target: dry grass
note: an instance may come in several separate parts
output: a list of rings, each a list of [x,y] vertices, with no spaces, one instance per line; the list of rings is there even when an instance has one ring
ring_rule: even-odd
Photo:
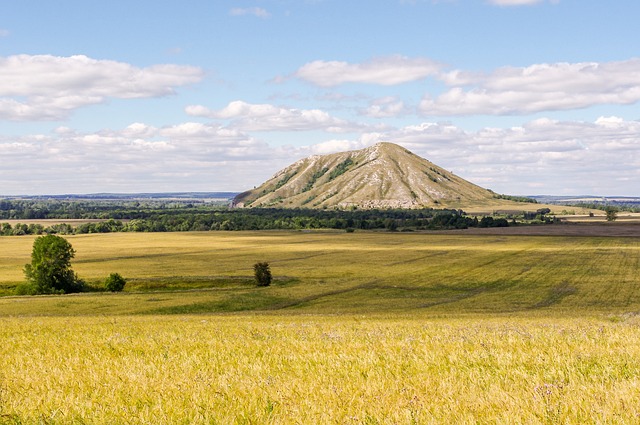
[[[184,424],[213,423],[227,424],[378,423],[382,424],[512,423],[638,423],[640,411],[640,336],[637,331],[640,322],[634,317],[618,317],[619,322],[590,319],[545,319],[465,317],[456,319],[384,318],[297,316],[168,316],[164,317],[2,318],[0,354],[0,423]]]

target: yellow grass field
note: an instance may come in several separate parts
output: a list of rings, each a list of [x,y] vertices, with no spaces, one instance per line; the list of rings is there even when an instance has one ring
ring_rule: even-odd
[[[282,232],[197,232],[192,233],[106,234],[67,237],[77,252],[73,267],[88,282],[96,284],[115,271],[130,279],[124,294],[90,293],[62,296],[0,297],[0,424],[400,424],[483,423],[526,424],[639,423],[640,415],[640,239],[632,237],[550,236],[388,233]],[[0,287],[7,291],[23,279],[21,267],[29,261],[33,237],[0,237]],[[276,281],[269,288],[256,288],[251,279],[255,261],[269,261]]]
[[[2,319],[0,355],[0,423],[95,424],[367,424],[516,423],[529,424],[638,423],[640,411],[640,321],[632,316],[618,322],[589,319],[545,319],[472,317],[440,319],[405,317],[226,315],[183,316],[110,316],[75,318],[50,317]]]

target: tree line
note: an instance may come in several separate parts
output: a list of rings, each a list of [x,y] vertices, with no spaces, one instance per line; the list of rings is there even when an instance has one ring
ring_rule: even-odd
[[[461,210],[418,209],[414,210],[394,209],[350,210],[281,209],[271,208],[235,209],[187,204],[176,206],[141,205],[97,206],[90,204],[65,206],[64,211],[73,211],[73,218],[60,213],[60,208],[56,205],[42,209],[42,219],[101,219],[101,221],[84,223],[74,226],[64,223],[47,226],[40,224],[20,224],[0,223],[0,235],[76,234],[123,232],[148,232],[266,230],[339,229],[350,231],[357,230],[423,230],[462,229],[470,227],[506,227],[510,224],[506,219],[489,217],[469,217]],[[14,208],[12,219],[28,219],[34,215],[34,209],[30,208],[21,215]]]

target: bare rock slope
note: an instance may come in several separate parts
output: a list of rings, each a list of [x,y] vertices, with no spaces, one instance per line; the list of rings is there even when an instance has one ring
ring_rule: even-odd
[[[480,205],[489,206],[496,201],[494,193],[471,183],[414,154],[403,147],[390,143],[380,143],[365,149],[305,158],[283,169],[257,188],[240,194],[234,200],[233,204],[238,207],[331,208],[421,208],[425,207],[444,208],[463,208],[469,205]]]

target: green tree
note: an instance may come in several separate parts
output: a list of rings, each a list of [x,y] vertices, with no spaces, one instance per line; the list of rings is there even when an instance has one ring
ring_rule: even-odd
[[[121,276],[120,274],[116,273],[111,273],[105,281],[105,290],[112,292],[121,292],[124,288],[126,283],[126,279]]]
[[[615,221],[617,218],[618,209],[614,207],[609,206],[605,208],[606,218],[607,221]]]
[[[272,279],[272,275],[270,269],[269,263],[265,262],[259,262],[254,265],[254,274],[257,286],[270,286]]]
[[[396,220],[392,218],[386,218],[384,222],[384,226],[387,230],[392,231],[396,231],[398,226]]]
[[[67,240],[59,236],[53,235],[37,237],[34,242],[31,258],[31,263],[25,265],[24,270],[27,281],[27,288],[20,289],[24,293],[41,294],[62,293],[81,292],[84,288],[84,282],[78,278],[71,268],[71,260],[75,255],[75,251]]]

